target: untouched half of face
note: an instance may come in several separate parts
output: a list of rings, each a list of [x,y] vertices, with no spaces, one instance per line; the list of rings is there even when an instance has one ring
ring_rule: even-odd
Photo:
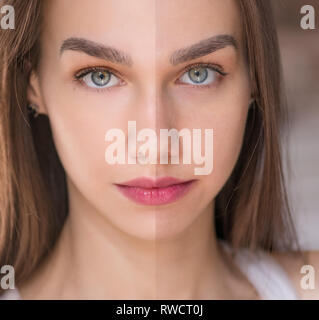
[[[37,80],[39,85],[38,100],[41,110],[48,115],[58,153],[67,175],[71,213],[85,212],[95,219],[97,215],[119,230],[135,237],[146,239],[167,238],[188,230],[197,220],[212,215],[214,199],[229,177],[238,157],[241,148],[250,98],[250,87],[246,66],[244,62],[240,15],[235,1],[231,0],[151,0],[128,1],[124,0],[70,0],[48,1],[45,10],[45,24],[42,35],[42,53]]]

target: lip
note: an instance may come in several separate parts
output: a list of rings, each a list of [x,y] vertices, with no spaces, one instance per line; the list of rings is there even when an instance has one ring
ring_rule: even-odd
[[[154,179],[143,177],[120,183],[115,185],[122,194],[131,200],[137,203],[145,205],[162,205],[174,202],[184,196],[190,189],[193,185],[196,180],[182,180],[171,177],[163,177]]]

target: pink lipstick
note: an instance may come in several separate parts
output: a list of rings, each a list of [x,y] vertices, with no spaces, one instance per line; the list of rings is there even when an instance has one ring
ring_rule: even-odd
[[[191,180],[185,181],[170,177],[166,177],[158,178],[154,180],[149,178],[142,177],[128,181],[123,183],[115,184],[116,186],[122,194],[131,200],[138,203],[146,205],[162,205],[167,204],[173,202],[177,200],[186,194],[190,189],[196,180]]]

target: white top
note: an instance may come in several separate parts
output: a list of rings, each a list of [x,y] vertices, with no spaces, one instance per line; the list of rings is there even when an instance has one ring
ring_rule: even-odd
[[[240,249],[234,256],[234,260],[239,269],[247,278],[255,288],[261,299],[266,300],[298,300],[300,299],[291,282],[284,270],[276,260],[265,252],[259,250],[257,253],[253,253],[247,249]],[[13,289],[8,289],[0,295],[0,300],[20,300],[22,299],[17,288]],[[225,241],[220,241],[224,249],[230,252],[234,252],[230,246]]]
[[[220,241],[224,249],[234,254],[233,257],[236,264],[239,268],[241,272],[245,275],[249,282],[253,285],[261,299],[266,300],[300,300],[300,298],[287,274],[279,263],[272,257],[264,251],[260,250],[256,252],[252,252],[247,249],[241,249],[236,253],[226,242]]]

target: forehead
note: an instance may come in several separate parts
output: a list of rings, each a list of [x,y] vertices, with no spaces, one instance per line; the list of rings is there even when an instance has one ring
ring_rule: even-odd
[[[96,0],[92,1],[82,0],[55,0],[46,2],[44,33],[46,42],[57,47],[68,37],[80,37],[119,48],[124,52],[129,52],[133,56],[143,52],[144,57],[148,52],[154,55],[154,48],[158,53],[169,54],[178,49],[218,34],[229,34],[234,36],[240,44],[241,26],[238,7],[235,0],[129,0]]]
[[[234,0],[199,0],[195,1],[189,0],[164,0],[162,1],[156,1],[156,15],[157,35],[156,39],[159,47],[179,45],[179,48],[186,43],[192,43],[197,39],[205,39],[218,34],[229,34],[234,36],[239,42],[240,32],[240,20],[238,8]]]

